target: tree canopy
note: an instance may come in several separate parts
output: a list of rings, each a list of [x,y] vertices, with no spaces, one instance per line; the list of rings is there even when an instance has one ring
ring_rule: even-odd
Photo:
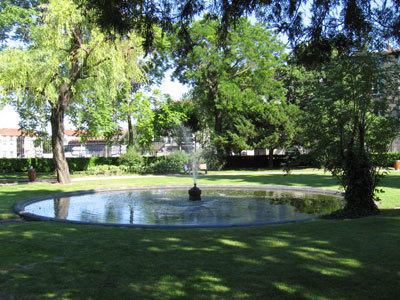
[[[400,80],[398,62],[390,53],[361,53],[357,55],[332,58],[330,63],[324,65],[319,79],[314,82],[314,98],[305,105],[306,117],[303,124],[308,141],[307,148],[311,149],[313,156],[327,169],[337,176],[345,190],[346,205],[343,211],[343,215],[353,217],[374,214],[378,212],[375,204],[376,196],[375,192],[381,176],[378,170],[379,164],[371,156],[372,151],[378,152],[386,151],[389,144],[399,132],[399,101],[398,92]]]
[[[217,32],[219,22],[206,19],[193,23],[189,30],[191,37],[198,42],[194,46],[192,51],[188,53],[182,52],[182,45],[179,41],[175,43],[172,55],[176,65],[174,75],[183,83],[189,84],[193,89],[192,93],[193,101],[197,102],[208,126],[212,129],[212,144],[220,151],[238,151],[251,148],[250,142],[254,133],[254,125],[248,117],[252,110],[259,107],[266,101],[284,99],[283,90],[279,81],[274,78],[275,68],[284,61],[283,47],[277,40],[275,36],[260,24],[251,25],[249,21],[244,18],[238,21],[236,28],[227,34],[225,46],[219,42]]]
[[[51,123],[53,156],[59,181],[63,183],[69,183],[69,171],[66,162],[63,148],[64,126],[64,115],[71,115],[79,129],[84,123],[89,124],[88,128],[90,135],[94,135],[101,130],[111,131],[115,123],[112,119],[113,114],[111,102],[117,97],[121,85],[128,85],[134,77],[139,82],[143,77],[143,73],[138,63],[138,58],[142,53],[140,39],[131,32],[112,40],[105,36],[91,20],[89,11],[82,11],[70,0],[56,1],[52,0],[37,9],[29,27],[30,37],[30,42],[22,48],[13,48],[0,51],[0,74],[1,92],[5,97],[1,100],[6,101],[31,118],[37,117],[36,124],[44,120]]]
[[[29,32],[27,28],[34,23],[31,17],[35,12],[35,8],[37,8],[41,0],[2,0],[0,3],[0,42],[3,42],[7,40],[17,38],[21,39],[25,41],[29,38]]]
[[[222,41],[229,30],[243,16],[255,15],[259,20],[267,23],[270,28],[275,28],[278,32],[286,34],[293,47],[300,42],[308,42],[313,41],[312,46],[325,51],[329,50],[324,47],[326,39],[331,39],[341,43],[345,42],[348,48],[362,45],[366,45],[365,41],[374,42],[373,48],[382,50],[386,43],[390,42],[399,45],[400,41],[400,0],[384,0],[380,1],[368,0],[254,0],[216,0],[208,1],[194,0],[188,1],[160,0],[110,0],[106,1],[98,0],[74,0],[79,4],[96,10],[95,18],[104,29],[109,30],[125,31],[133,28],[145,38],[145,47],[150,49],[154,36],[153,25],[157,25],[169,32],[175,28],[188,46],[192,40],[188,32],[190,25],[198,16],[207,15],[212,19],[220,18],[221,22],[218,30]]]

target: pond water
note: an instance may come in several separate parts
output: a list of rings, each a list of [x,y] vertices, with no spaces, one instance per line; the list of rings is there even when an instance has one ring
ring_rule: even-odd
[[[133,190],[97,193],[68,197],[62,197],[44,200],[27,205],[24,209],[26,212],[41,216],[80,222],[141,225],[200,226],[223,226],[247,224],[260,224],[272,222],[307,219],[329,213],[342,207],[342,198],[338,196],[300,192],[294,192],[270,190],[238,189],[202,189],[202,201],[188,201],[188,189],[167,189]]]

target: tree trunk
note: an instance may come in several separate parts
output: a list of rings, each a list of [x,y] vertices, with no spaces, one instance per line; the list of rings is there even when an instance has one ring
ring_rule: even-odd
[[[274,154],[273,156],[274,149],[269,149],[269,155],[268,164],[268,168],[273,168],[274,166]]]
[[[128,143],[127,148],[129,149],[133,148],[134,144],[134,137],[133,126],[131,116],[128,112],[127,116],[128,126]]]
[[[65,87],[60,88],[59,96],[57,102],[52,104],[51,113],[52,146],[53,156],[53,160],[55,165],[55,169],[57,176],[57,181],[61,184],[67,184],[71,182],[68,164],[65,156],[63,144],[64,138],[64,114],[66,106],[68,102],[68,94]]]
[[[345,174],[347,182],[347,185],[345,189],[345,198],[346,204],[343,212],[348,217],[359,217],[378,214],[379,210],[374,201],[374,191],[375,187],[373,183],[373,175],[371,171],[371,164],[368,156],[364,153],[359,153],[355,154],[353,150],[350,150],[345,159]]]
[[[220,109],[215,109],[215,131],[219,136],[222,132],[222,110]]]
[[[345,196],[346,204],[344,210],[349,216],[365,216],[378,214],[379,210],[374,201],[374,193],[375,188],[371,163],[370,159],[365,150],[365,132],[364,125],[357,119],[354,127],[358,129],[358,148],[351,146],[345,159],[345,170],[348,184],[345,190]]]

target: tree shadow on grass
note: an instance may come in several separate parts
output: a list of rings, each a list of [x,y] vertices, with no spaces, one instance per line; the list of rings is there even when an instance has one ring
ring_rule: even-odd
[[[400,172],[391,172],[384,176],[384,177],[381,183],[380,182],[380,187],[397,188],[399,188],[400,190]]]
[[[324,174],[291,174],[287,175],[275,174],[265,174],[259,175],[255,174],[243,175],[233,175],[203,176],[198,177],[200,183],[225,184],[229,183],[234,184],[249,184],[272,185],[277,185],[300,186],[330,188],[335,189],[339,188],[340,184],[337,179],[328,173]],[[385,176],[379,186],[379,187],[398,188],[400,189],[400,172],[391,172]]]
[[[381,216],[354,220],[334,221],[321,220],[306,223],[226,229],[168,230],[150,230],[119,228],[109,228],[40,222],[9,225],[0,227],[0,257],[5,258],[0,261],[0,296],[6,299],[22,295],[31,299],[60,298],[83,299],[287,299],[394,299],[399,295],[400,263],[398,256],[398,246],[400,242],[400,215],[395,210]]]
[[[206,183],[211,183],[216,184],[220,183],[229,182],[232,184],[249,184],[272,185],[304,186],[311,187],[320,187],[331,188],[335,189],[339,186],[337,180],[328,174],[299,174],[281,175],[273,174],[253,175],[230,175],[208,176],[202,176],[199,178],[199,182]]]

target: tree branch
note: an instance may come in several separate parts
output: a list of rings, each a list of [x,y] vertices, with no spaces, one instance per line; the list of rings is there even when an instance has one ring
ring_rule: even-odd
[[[235,78],[241,75],[251,69],[252,67],[250,64],[248,67],[242,70],[237,72],[234,74],[233,74],[232,78]]]

